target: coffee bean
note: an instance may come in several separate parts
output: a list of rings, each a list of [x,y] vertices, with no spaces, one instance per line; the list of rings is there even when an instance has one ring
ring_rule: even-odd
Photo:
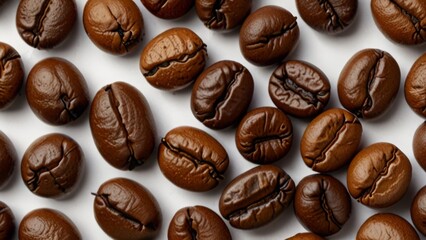
[[[177,186],[187,190],[199,192],[210,190],[217,186],[224,177],[223,176],[228,167],[229,163],[227,152],[219,142],[207,133],[199,129],[191,127],[184,126],[171,129],[161,141],[158,152],[158,164],[164,176]]]
[[[408,104],[414,112],[423,117],[426,117],[426,76],[425,78],[426,72],[426,52],[416,60],[416,61],[412,66],[406,78],[405,83],[404,90],[405,94],[405,98]]]
[[[15,234],[15,227],[16,229],[15,222],[15,218],[11,210],[5,203],[0,201],[0,239],[7,240],[12,240]]]
[[[390,239],[418,240],[420,239],[417,233],[410,223],[403,218],[399,216],[392,213],[377,213],[366,220],[361,226],[358,231],[356,236],[356,240],[384,239]]]
[[[7,185],[12,177],[15,167],[15,165],[17,161],[17,156],[15,148],[13,144],[7,136],[1,130],[0,132],[0,189]]]
[[[219,201],[219,209],[222,216],[228,220],[233,227],[241,229],[253,229],[267,224],[280,215],[293,199],[295,188],[295,184],[289,175],[280,168],[272,165],[263,165],[251,169],[238,176],[229,183],[223,191]]]
[[[19,53],[11,46],[5,43],[0,42],[0,110],[8,108],[15,100],[23,83],[24,79],[24,71],[22,62]]]
[[[193,6],[194,4],[194,0],[141,0],[142,3],[149,12],[158,17],[164,19],[175,19],[181,17],[187,13]]]
[[[425,236],[426,236],[426,186],[425,186],[419,190],[413,200],[411,206],[411,211],[410,209],[411,217],[412,221],[415,227]]]
[[[426,171],[426,122],[423,122],[417,129],[414,135],[412,143],[413,150],[414,156],[420,166]]]
[[[313,233],[308,232],[306,233],[299,233],[291,237],[286,239],[287,240],[324,240],[324,238],[317,235]]]

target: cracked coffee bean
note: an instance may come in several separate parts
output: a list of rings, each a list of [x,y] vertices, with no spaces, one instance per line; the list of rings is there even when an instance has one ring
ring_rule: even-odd
[[[277,108],[269,107],[259,107],[248,112],[241,121],[236,131],[235,138],[236,145],[238,150],[243,157],[249,161],[258,164],[266,164],[277,161],[284,157],[289,151],[292,145],[293,139],[293,129],[291,121],[286,115]]]
[[[410,210],[411,216],[412,221],[415,227],[425,236],[426,236],[426,186],[423,186],[417,193],[412,202]]]
[[[412,167],[410,162],[403,152],[398,149],[395,145],[383,142],[373,144],[365,148],[358,153],[351,162],[347,171],[347,185],[349,192],[354,199],[369,207],[376,208],[383,208],[391,206],[400,200],[404,195],[408,189],[411,181],[412,171]]]
[[[16,16],[16,25],[20,36],[27,44],[35,48],[42,49],[51,49],[64,41],[71,31],[76,20],[77,14],[77,9],[74,0],[20,0]]]
[[[164,19],[175,19],[183,16],[192,8],[194,4],[194,0],[141,0],[142,4],[146,7],[147,10],[157,17]]]
[[[204,24],[208,28],[214,30],[227,30],[235,28],[241,24],[250,13],[252,5],[252,0],[223,0],[219,1],[215,0],[195,0],[195,6],[197,14],[200,19]]]
[[[140,68],[141,72],[149,83],[154,87],[163,90],[174,91],[182,89],[190,85],[198,76],[203,70],[206,64],[207,54],[206,46],[200,37],[191,30],[187,28],[173,28],[163,32],[150,41],[146,46],[140,56]]]
[[[144,186],[132,180],[124,178],[115,178],[107,181],[102,184],[95,195],[94,204],[94,214],[97,222],[104,232],[114,239],[120,240],[137,239],[154,239],[161,227],[162,217],[160,208],[155,198]]]
[[[15,167],[15,165],[17,161],[17,156],[15,148],[13,144],[7,136],[1,130],[0,133],[0,189],[7,185],[10,181],[12,177]]]
[[[302,158],[306,165],[315,171],[323,173],[337,170],[341,168],[353,158],[357,151],[361,141],[362,131],[362,126],[358,118],[349,112],[343,109],[333,108],[324,112],[311,121],[306,128],[300,142],[300,150]]]
[[[18,233],[20,240],[30,240],[49,239],[78,240],[82,239],[81,235],[79,231],[75,225],[66,215],[59,211],[53,209],[43,208],[34,210],[25,215],[20,224]]]
[[[191,110],[195,117],[206,126],[213,129],[222,129],[230,126],[238,121],[246,112],[252,99],[254,88],[254,82],[252,76],[248,70],[238,62],[224,60],[216,63],[207,68],[197,79],[192,89],[191,104]]]
[[[142,40],[144,35],[144,23],[142,14],[136,4],[131,0],[88,0],[85,5],[83,15],[83,22],[84,28],[90,40],[100,49],[110,54],[117,55],[124,55],[134,51]]]
[[[169,225],[168,232],[168,240],[196,239],[209,240],[232,240],[232,238],[228,228],[221,218],[215,212],[208,208],[203,206],[194,206],[192,207],[187,207],[183,208],[176,212],[171,221]]]
[[[26,87],[26,98],[32,110],[37,117],[46,123],[53,125],[63,125],[73,121],[79,118],[87,108],[90,102],[87,84],[84,78],[78,69],[70,62],[61,58],[47,58],[37,63],[31,70],[27,78]]]
[[[422,117],[426,117],[426,53],[418,58],[412,66],[406,78],[404,88],[405,97],[406,101],[413,111]]]
[[[20,55],[13,47],[5,43],[0,42],[0,110],[6,109],[14,102],[18,95],[24,80],[24,70]]]
[[[422,0],[371,0],[371,9],[374,21],[381,32],[388,38],[397,43],[408,45],[420,44],[426,42],[426,1]]]
[[[289,238],[286,238],[286,240],[324,240],[326,239],[313,233],[307,232],[305,233],[299,233]]]
[[[295,185],[292,179],[285,171],[278,167],[271,165],[263,165],[251,169],[243,173],[235,178],[227,185],[223,191],[219,201],[219,209],[222,216],[230,222],[231,226],[240,229],[251,229],[263,226],[279,216],[287,207],[293,199],[295,189]]]
[[[184,126],[171,129],[161,141],[158,152],[158,163],[161,170],[165,177],[177,186],[187,190],[199,192],[208,191],[216,187],[219,183],[224,178],[224,174],[228,167],[229,163],[227,152],[219,142],[207,133],[199,129],[191,127]]]
[[[16,229],[15,222],[15,218],[10,208],[4,203],[0,201],[0,239],[7,240],[12,240],[15,234],[15,227]]]
[[[309,26],[318,31],[330,34],[340,33],[347,29],[352,23],[354,20],[357,12],[358,0],[329,0],[325,1],[311,0],[296,0],[296,5],[299,13],[302,18]]]
[[[340,231],[348,220],[351,213],[351,199],[344,185],[338,180],[332,176],[320,174],[305,176],[297,186],[294,201],[294,210],[297,217],[304,227],[316,234],[322,236],[328,236],[336,233]]]
[[[148,103],[142,93],[134,87],[124,82],[115,82],[104,87],[98,91],[92,102],[89,119],[92,136],[97,148],[105,160],[112,166],[121,170],[131,170],[143,164],[149,157],[153,151],[155,144],[156,133],[154,120]]]
[[[390,54],[384,51],[377,49],[365,49],[356,53],[346,64],[340,74],[337,87],[339,99],[342,105],[358,117],[368,119],[377,117],[385,112],[390,106],[397,95],[400,84],[401,73],[398,64]]]
[[[241,28],[239,40],[240,49],[245,59],[255,65],[261,66],[265,66],[280,62],[294,50],[299,40],[299,28],[295,16],[285,9],[277,6],[265,6],[250,14],[245,20]]]
[[[321,112],[328,103],[330,96],[330,82],[324,73],[315,66],[307,62],[296,60],[291,61],[287,61],[276,68],[269,80],[269,95],[276,106],[284,112],[291,115],[302,118],[315,116]]]

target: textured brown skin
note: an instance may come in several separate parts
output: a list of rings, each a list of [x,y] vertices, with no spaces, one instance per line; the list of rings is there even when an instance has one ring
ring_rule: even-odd
[[[47,58],[38,62],[31,70],[27,78],[25,91],[27,101],[35,115],[45,123],[58,126],[67,124],[79,118],[87,108],[90,102],[87,84],[83,76],[77,68],[70,62],[61,58]]]
[[[425,237],[426,235],[426,186],[423,186],[417,193],[412,202],[410,210],[412,222],[419,232],[420,231]]]
[[[414,112],[423,117],[426,117],[426,53],[417,59],[411,68],[406,78],[404,88],[405,98],[408,104]]]
[[[219,2],[215,0],[195,0],[195,8],[198,16],[207,28],[214,30],[227,30],[235,28],[241,24],[250,13],[252,5],[252,0],[223,0]]]
[[[381,142],[370,145],[359,152],[352,160],[347,171],[347,185],[349,192],[353,198],[365,205],[374,208],[383,208],[391,206],[400,200],[404,195],[409,187],[411,181],[412,169],[409,159],[393,144]]]
[[[330,83],[326,75],[317,67],[307,62],[298,60],[291,60],[283,63],[275,69],[270,78],[269,83],[269,95],[276,106],[285,113],[302,118],[314,117],[320,113],[328,103],[330,96]]]
[[[102,184],[95,195],[94,206],[94,214],[97,222],[104,232],[114,239],[121,240],[154,239],[161,227],[162,221],[162,217],[160,208],[154,196],[143,186],[132,180],[124,178],[115,178],[107,181]]]
[[[340,33],[347,29],[353,23],[356,16],[358,4],[358,0],[329,0],[325,1],[311,0],[296,0],[296,5],[299,13],[303,20],[311,27],[319,32],[323,32],[329,34],[335,34]]]
[[[377,49],[365,49],[356,53],[345,65],[339,77],[337,89],[340,102],[347,109],[359,117],[368,119],[377,117],[381,115],[390,107],[398,92],[401,77],[400,68],[394,58],[387,52]]]
[[[187,13],[193,6],[195,0],[141,0],[142,3],[149,12],[158,17],[164,19],[175,19],[181,17]]]
[[[322,240],[326,239],[313,233],[307,232],[305,233],[299,233],[291,237],[286,239],[287,240]]]
[[[285,171],[278,167],[271,165],[262,165],[251,169],[241,174],[235,178],[227,185],[223,191],[219,201],[219,209],[222,216],[227,219],[232,226],[239,229],[251,229],[260,227],[266,225],[281,214],[288,206],[292,202],[295,190],[295,185],[292,179]]]
[[[50,49],[56,46],[65,40],[73,28],[77,15],[77,8],[74,0],[20,0],[16,16],[16,25],[21,38],[29,45],[38,49]]]
[[[424,43],[426,40],[426,2],[423,0],[371,0],[371,11],[375,22],[380,31],[389,39],[397,43],[408,45],[412,45]]]
[[[13,47],[5,43],[0,42],[0,110],[3,110],[9,107],[15,100],[23,83],[24,79],[24,70],[20,55]]]
[[[241,121],[235,133],[235,141],[238,150],[243,157],[249,161],[258,164],[265,164],[277,161],[284,157],[289,151],[293,142],[293,129],[291,121],[285,114],[278,109],[273,107],[259,107],[248,112]]]
[[[255,65],[261,66],[265,66],[280,62],[294,49],[296,48],[300,34],[296,19],[290,12],[283,8],[276,6],[265,6],[250,14],[245,20],[240,30],[239,43],[241,52],[246,60]]]
[[[84,155],[80,146],[71,138],[63,134],[55,133],[51,133],[43,136],[37,139],[29,146],[25,152],[21,162],[21,175],[24,182],[28,189],[35,194],[42,197],[53,198],[63,197],[73,191],[77,187],[82,175],[84,168]]]
[[[202,130],[193,127],[185,126],[171,129],[161,141],[158,151],[158,162],[160,169],[167,179],[177,186],[187,190],[199,192],[209,191],[217,186],[224,177],[223,176],[229,165],[229,159],[226,151],[218,141],[210,135]]]
[[[254,82],[249,70],[239,63],[234,61],[224,60],[216,63],[207,68],[197,79],[192,89],[191,102],[191,110],[195,117],[206,126],[213,129],[222,129],[230,126],[237,122],[246,112],[251,102],[254,90]]]
[[[134,51],[142,40],[144,35],[144,23],[142,15],[137,5],[131,0],[90,0],[86,2],[83,14],[83,24],[86,32],[91,41],[100,49],[110,54],[117,55],[124,55]]]
[[[183,208],[176,212],[169,224],[168,233],[168,240],[190,240],[194,239],[211,240],[232,240],[232,238],[228,228],[221,218],[215,212],[208,208],[203,206],[194,206],[192,207],[187,207]]]
[[[111,166],[121,170],[131,170],[138,166],[142,165],[149,157],[153,151],[155,144],[156,132],[154,120],[148,103],[142,93],[134,87],[124,82],[116,82],[107,85],[98,91],[92,102],[89,116],[91,132],[96,146],[103,157]]]
[[[309,123],[304,132],[300,142],[300,150],[302,158],[306,165],[315,171],[324,173],[334,171],[342,167],[351,160],[356,153],[361,142],[362,130],[362,125],[356,116],[345,110],[336,108],[332,108],[319,115]]]
[[[173,28],[163,32],[150,41],[143,50],[140,56],[140,68],[141,72],[149,83],[154,87],[163,90],[174,91],[182,89],[190,85],[198,76],[203,70],[206,64],[207,54],[206,46],[198,35],[188,28]]]
[[[7,135],[0,131],[0,189],[6,186],[9,182],[14,172],[15,167],[17,160],[17,154],[15,148],[13,144],[7,136]]]
[[[414,156],[420,166],[426,171],[426,122],[423,122],[416,130],[413,139],[412,144]]]
[[[417,233],[410,223],[403,218],[399,216],[392,213],[378,213],[368,218],[368,219],[362,224],[357,233],[356,240],[378,240],[376,239],[385,240],[418,240],[420,239]]]
[[[16,229],[15,222],[15,218],[11,210],[5,203],[0,201],[0,239],[7,240],[13,239],[13,238],[15,234],[15,227]]]

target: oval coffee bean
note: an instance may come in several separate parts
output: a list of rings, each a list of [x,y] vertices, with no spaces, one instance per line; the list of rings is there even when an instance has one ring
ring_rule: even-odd
[[[7,136],[1,130],[0,132],[0,189],[7,185],[11,179],[15,168],[15,165],[17,161],[17,156],[15,148],[13,144]]]
[[[418,163],[423,169],[425,172],[426,170],[426,122],[423,122],[416,130],[413,138],[412,145],[414,156]]]
[[[118,169],[125,170],[131,170],[140,165],[151,155],[155,145],[155,126],[149,105],[142,93],[134,87],[124,82],[115,82],[100,89],[93,100],[90,112],[90,126],[93,138],[97,148],[105,160],[112,166]]]
[[[0,110],[8,108],[15,100],[23,83],[24,79],[24,70],[20,55],[13,47],[5,43],[0,42],[0,97]]]
[[[4,203],[0,201],[0,239],[7,240],[13,239],[15,232],[15,227],[16,229],[15,222],[15,218],[10,208]]]
[[[191,109],[195,117],[206,126],[213,129],[222,129],[232,125],[239,120],[246,111],[251,101],[254,90],[254,82],[252,76],[248,70],[239,63],[226,60],[217,62],[205,70],[197,79],[192,89],[191,104]]]
[[[241,229],[253,229],[264,225],[270,222],[283,212],[291,202],[293,198],[295,190],[295,184],[289,175],[280,168],[272,165],[263,165],[251,169],[238,176],[229,183],[223,191],[219,201],[219,209],[222,216],[228,220],[233,227]]]
[[[374,208],[383,208],[391,206],[400,200],[404,195],[408,189],[411,181],[412,169],[410,161],[403,152],[398,149],[395,145],[388,143],[375,143],[361,150],[352,160],[347,171],[347,185],[349,192],[353,198],[365,205]]]
[[[161,226],[162,217],[160,208],[154,196],[144,187],[138,183],[132,180],[123,178],[115,178],[107,181],[102,184],[95,195],[94,206],[94,213],[97,222],[104,232],[114,239],[120,240],[133,239],[153,239],[158,233]]]
[[[425,186],[419,190],[416,195],[412,202],[411,207],[410,214],[411,212],[411,218],[413,223],[417,229],[418,230],[425,236],[426,236],[426,186]]]
[[[232,238],[228,228],[221,218],[215,212],[208,208],[203,206],[196,206],[192,207],[186,207],[179,210],[173,217],[170,223],[168,230],[168,240],[196,239],[215,240],[232,240]]]
[[[141,0],[142,3],[149,12],[158,17],[164,19],[173,19],[181,17],[187,13],[193,6],[195,0],[165,0],[167,1],[161,0]]]
[[[210,190],[217,186],[224,177],[223,176],[228,167],[229,163],[227,152],[219,142],[211,136],[205,132],[196,128],[184,126],[171,129],[161,141],[158,152],[158,162],[160,169],[167,179],[177,186],[187,190],[199,192]]]
[[[313,233],[307,232],[305,233],[299,233],[291,237],[286,239],[287,240],[324,240],[324,238],[319,236]]]
[[[417,59],[411,68],[406,78],[404,88],[405,98],[408,104],[414,112],[418,114],[423,117],[426,117],[426,76],[425,78],[426,72],[426,53]]]
[[[307,62],[295,60],[291,61],[286,61],[276,68],[269,80],[269,94],[275,105],[285,113],[298,117],[313,117],[322,111],[329,101],[330,95],[330,82],[324,73],[315,66]]]
[[[203,70],[206,64],[207,54],[206,46],[200,37],[188,28],[172,28],[158,35],[147,44],[140,56],[140,70],[150,85],[156,88],[164,90],[174,91],[182,89],[190,85],[198,76]]]
[[[401,76],[398,64],[392,56],[387,52],[376,49],[365,49],[356,53],[346,64],[340,74],[338,82],[338,94],[341,104],[347,109],[356,115],[361,118],[373,118],[379,116],[387,110],[395,98],[399,89]]]

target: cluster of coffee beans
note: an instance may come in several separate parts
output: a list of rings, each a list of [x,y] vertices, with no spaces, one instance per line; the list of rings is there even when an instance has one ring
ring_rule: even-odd
[[[426,63],[424,43],[426,36],[426,4],[423,0],[319,1],[313,0],[277,1],[225,0],[140,0],[85,0],[17,1],[7,0],[0,3],[0,239],[102,239],[108,237],[115,239],[336,239],[418,239],[426,233],[426,193],[424,179],[426,164],[426,124],[422,124],[426,105]]]

